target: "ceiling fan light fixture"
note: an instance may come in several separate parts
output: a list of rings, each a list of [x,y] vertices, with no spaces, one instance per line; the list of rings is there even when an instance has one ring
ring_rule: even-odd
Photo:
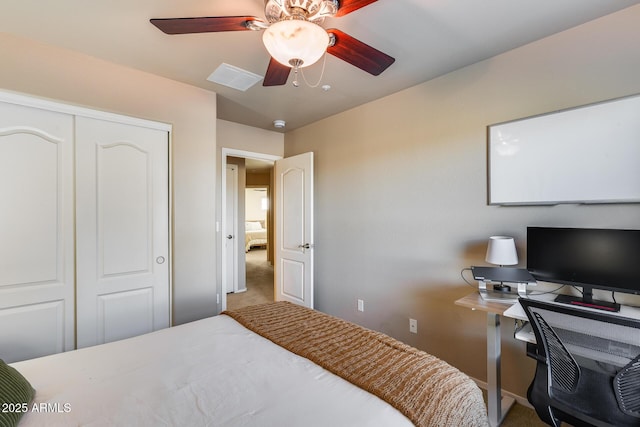
[[[265,16],[270,23],[274,23],[297,15],[303,15],[306,20],[319,24],[323,22],[324,18],[335,16],[338,11],[340,4],[338,0],[265,0]]]
[[[329,36],[326,31],[318,25],[308,21],[299,19],[287,19],[275,23],[265,30],[263,37],[263,42],[267,50],[272,57],[283,65],[291,67],[297,65],[300,67],[306,67],[311,65],[318,61],[326,51],[329,43]]]

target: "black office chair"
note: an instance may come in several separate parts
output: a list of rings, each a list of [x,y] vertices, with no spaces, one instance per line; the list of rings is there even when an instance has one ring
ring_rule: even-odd
[[[581,356],[579,364],[560,337],[564,335],[573,341],[577,340],[588,348],[593,343],[594,349],[604,342],[609,342],[606,338],[592,337],[583,333],[577,333],[561,329],[555,330],[544,317],[554,321],[585,322],[591,321],[606,322],[605,328],[623,327],[640,328],[640,321],[617,318],[613,316],[522,298],[520,302],[526,313],[534,332],[537,344],[529,347],[528,355],[537,360],[535,376],[528,390],[527,397],[541,419],[550,425],[559,427],[564,421],[574,426],[640,426],[640,354],[636,355],[626,366],[620,368],[593,360],[588,360]],[[626,355],[637,352],[640,347],[640,341],[637,346],[631,345],[621,345]],[[607,352],[606,348],[612,348],[615,354],[615,345],[608,344],[600,349],[593,350]]]

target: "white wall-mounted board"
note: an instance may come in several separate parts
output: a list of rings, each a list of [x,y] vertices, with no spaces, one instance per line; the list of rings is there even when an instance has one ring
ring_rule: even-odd
[[[519,204],[528,205],[568,203],[635,203],[640,201],[640,94],[627,97],[489,126],[488,133],[488,143],[489,205]]]

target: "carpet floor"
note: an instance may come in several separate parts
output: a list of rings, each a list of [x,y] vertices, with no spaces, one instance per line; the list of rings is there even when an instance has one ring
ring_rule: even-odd
[[[527,406],[522,405],[516,402],[510,409],[500,426],[503,427],[542,427],[547,426],[537,415],[533,409]],[[486,405],[486,391],[483,390],[483,393],[485,400]]]
[[[246,283],[247,291],[239,293],[233,293],[227,294],[227,309],[235,309],[251,305],[259,304],[274,301],[274,276],[273,267],[267,260],[267,253],[266,249],[255,248],[246,253]]]

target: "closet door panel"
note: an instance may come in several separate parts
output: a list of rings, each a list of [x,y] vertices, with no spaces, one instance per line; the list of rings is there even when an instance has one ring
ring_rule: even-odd
[[[77,342],[79,348],[134,336],[169,326],[169,291],[168,232],[168,132],[88,118],[78,118],[76,123],[77,257]]]
[[[74,349],[74,244],[73,219],[73,116],[9,103],[0,102],[0,198],[2,205],[0,212],[0,359],[10,362]]]
[[[153,180],[152,153],[141,151],[138,147],[127,142],[96,147],[97,161],[97,183],[98,237],[102,244],[97,247],[100,272],[103,277],[133,274],[148,274],[152,268],[152,248],[147,244],[152,241],[153,210],[152,197],[149,190]]]
[[[59,163],[58,153],[59,147],[57,141],[46,136],[23,132],[5,135],[0,150],[0,178],[4,184],[0,194],[0,199],[10,211],[3,210],[3,241],[14,242],[14,245],[4,245],[0,251],[0,262],[9,267],[0,271],[2,285],[23,283],[50,282],[58,281],[60,270],[58,260],[58,244],[62,243],[59,238],[62,225],[58,220],[59,183],[57,179]],[[10,219],[4,216],[12,215]]]
[[[147,333],[153,330],[153,293],[150,288],[145,288],[129,291],[119,292],[98,297],[98,323],[105,326],[98,331],[98,342],[109,342]]]
[[[64,300],[55,300],[46,302],[27,304],[11,307],[0,310],[0,335],[2,339],[2,359],[8,362],[24,360],[65,351],[73,349],[73,339],[70,347],[65,347],[65,317],[66,305]]]

